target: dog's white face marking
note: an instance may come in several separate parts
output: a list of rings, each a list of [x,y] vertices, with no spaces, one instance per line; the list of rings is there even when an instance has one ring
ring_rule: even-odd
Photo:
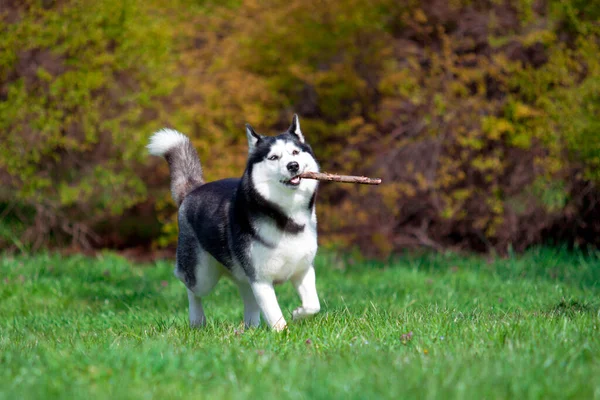
[[[278,172],[282,181],[289,181],[289,179],[305,171],[311,167],[312,167],[313,172],[316,167],[316,163],[313,158],[309,153],[304,152],[292,142],[288,142],[281,140],[277,140],[268,154],[266,163],[271,173],[275,174]],[[289,164],[297,161],[299,168],[297,172],[291,172],[288,168]]]
[[[317,180],[299,179],[297,184],[291,184],[290,180],[305,171],[319,172],[317,163],[310,153],[302,151],[294,142],[278,139],[271,147],[265,159],[253,165],[252,176],[254,185],[263,197],[279,205],[292,217],[296,210],[307,206],[307,203],[317,187]],[[293,162],[298,162],[298,172],[290,172],[288,165]]]

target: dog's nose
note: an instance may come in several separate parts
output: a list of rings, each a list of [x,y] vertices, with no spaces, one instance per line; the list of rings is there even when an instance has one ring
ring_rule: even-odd
[[[298,172],[299,168],[299,166],[298,162],[293,161],[287,164],[287,166],[288,171],[289,171],[292,173],[294,173]]]

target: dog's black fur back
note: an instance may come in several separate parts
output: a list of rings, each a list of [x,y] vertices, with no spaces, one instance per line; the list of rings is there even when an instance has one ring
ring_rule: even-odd
[[[180,216],[189,222],[201,246],[223,265],[230,269],[234,266],[229,247],[229,217],[235,195],[241,179],[225,179],[207,183],[198,187],[189,193],[184,200],[185,212]]]

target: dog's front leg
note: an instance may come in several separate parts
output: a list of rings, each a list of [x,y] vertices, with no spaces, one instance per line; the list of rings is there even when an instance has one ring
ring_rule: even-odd
[[[302,306],[295,309],[292,314],[292,318],[295,320],[306,318],[317,314],[320,310],[320,304],[316,288],[316,282],[314,266],[311,265],[307,270],[302,273],[295,276],[291,279],[293,284],[301,298]]]
[[[252,291],[266,321],[271,328],[277,331],[283,331],[286,327],[286,323],[276,297],[275,291],[272,282],[253,282],[251,285]]]

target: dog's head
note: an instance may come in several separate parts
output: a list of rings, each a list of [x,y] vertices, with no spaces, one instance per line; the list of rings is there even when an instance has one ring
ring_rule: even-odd
[[[298,116],[294,115],[291,125],[287,131],[277,136],[267,136],[259,135],[248,123],[246,127],[249,149],[248,167],[255,185],[267,185],[277,191],[281,188],[293,191],[315,191],[317,182],[301,179],[298,175],[306,171],[319,172],[319,167],[311,148],[306,142],[301,130]]]

